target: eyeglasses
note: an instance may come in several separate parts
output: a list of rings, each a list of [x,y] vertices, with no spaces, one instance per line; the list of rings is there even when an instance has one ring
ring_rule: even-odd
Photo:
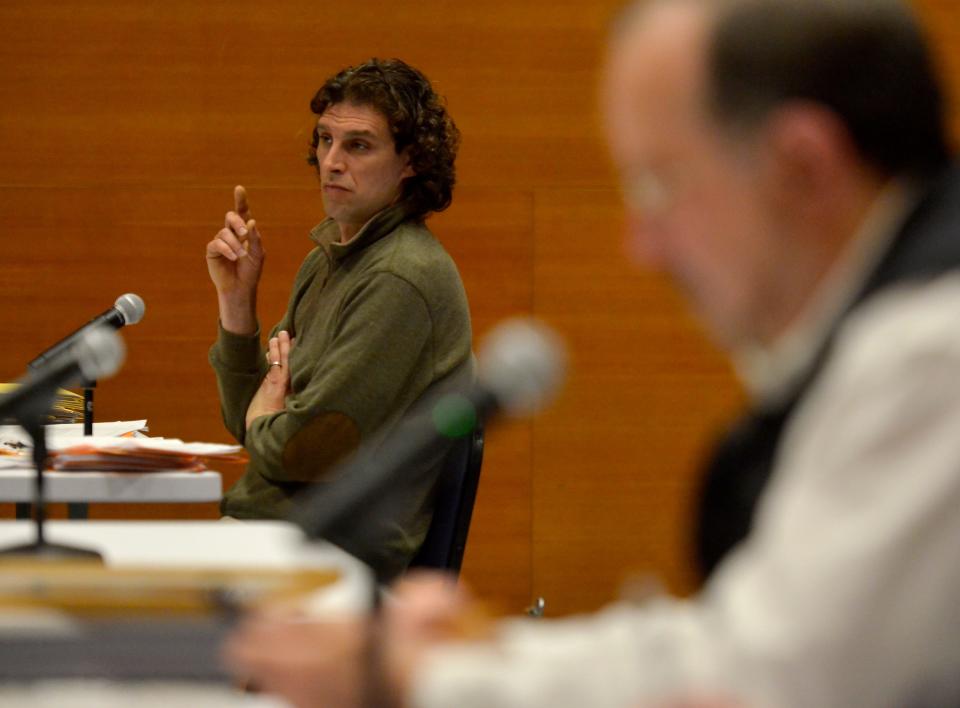
[[[673,206],[689,182],[689,173],[675,164],[661,168],[645,168],[626,175],[621,183],[625,201],[630,207],[646,215],[652,215],[662,213]]]

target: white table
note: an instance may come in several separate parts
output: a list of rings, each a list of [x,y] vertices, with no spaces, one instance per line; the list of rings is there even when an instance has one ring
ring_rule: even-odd
[[[365,609],[373,585],[372,574],[364,565],[341,550],[328,544],[305,542],[299,529],[285,522],[173,521],[50,521],[47,527],[47,537],[51,542],[81,545],[101,551],[108,566],[131,567],[233,569],[251,568],[331,568],[339,571],[340,577],[334,584],[319,591],[309,600],[308,609],[312,614],[356,612]],[[27,684],[0,683],[0,705],[15,705],[21,708],[56,706],[60,708],[116,708],[136,705],[145,708],[179,705],[238,708],[242,706],[263,708],[281,706],[275,699],[245,695],[226,685],[186,683],[113,683],[101,680],[70,679]],[[0,547],[34,540],[33,524],[23,521],[0,521]],[[9,631],[0,614],[0,638]]]
[[[308,543],[299,528],[285,521],[71,521],[53,520],[46,523],[46,537],[49,542],[83,545],[101,550],[106,565],[168,568],[183,567],[228,569],[233,568],[333,568],[340,571],[348,590],[352,591],[369,587],[369,572],[362,563],[337,547],[324,542]],[[0,547],[35,540],[35,526],[30,521],[0,521]],[[343,599],[352,600],[352,593],[347,593]]]
[[[53,503],[68,502],[71,518],[86,518],[86,504],[95,502],[112,503],[195,503],[219,501],[222,495],[222,479],[220,473],[213,471],[194,472],[180,471],[136,472],[66,472],[46,471],[44,475],[44,489],[45,501]],[[0,468],[0,502],[17,502],[17,518],[29,518],[29,504],[34,502],[35,471],[27,468]]]

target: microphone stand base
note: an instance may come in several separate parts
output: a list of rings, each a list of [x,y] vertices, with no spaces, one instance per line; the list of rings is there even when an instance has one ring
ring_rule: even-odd
[[[103,556],[98,552],[91,549],[41,542],[33,542],[29,543],[0,549],[0,562],[22,560],[36,560],[44,562],[54,562],[64,560],[80,560],[103,563]]]

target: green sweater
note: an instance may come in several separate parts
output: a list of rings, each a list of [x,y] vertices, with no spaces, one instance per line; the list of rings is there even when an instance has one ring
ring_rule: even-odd
[[[241,336],[221,330],[210,352],[210,361],[216,373],[225,426],[248,450],[250,461],[243,476],[223,495],[221,513],[240,519],[284,519],[291,513],[291,499],[308,484],[325,484],[325,473],[362,442],[375,444],[428,388],[472,370],[470,318],[464,288],[452,259],[423,225],[404,220],[402,209],[394,207],[377,214],[347,245],[338,243],[339,229],[329,218],[312,230],[311,237],[318,245],[307,256],[295,280],[287,311],[270,336],[285,328],[297,340],[290,354],[291,389],[285,411],[259,417],[245,431],[245,413],[267,370],[259,335]],[[400,494],[400,504],[390,504],[392,519],[360,520],[355,538],[334,539],[347,550],[369,563],[383,579],[401,572],[424,539],[432,514],[432,490],[438,469],[429,474],[410,473],[418,481]]]

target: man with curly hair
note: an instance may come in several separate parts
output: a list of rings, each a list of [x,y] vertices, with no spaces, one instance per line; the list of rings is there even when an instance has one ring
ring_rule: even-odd
[[[373,60],[345,69],[326,81],[310,103],[317,117],[308,161],[317,169],[326,219],[309,233],[316,247],[308,254],[294,282],[286,314],[270,333],[267,347],[262,347],[255,299],[265,257],[261,237],[242,186],[235,187],[235,207],[206,249],[207,265],[219,298],[220,334],[209,355],[217,377],[225,425],[246,448],[251,459],[243,477],[223,496],[222,514],[239,519],[287,518],[293,497],[307,487],[332,483],[326,473],[355,448],[387,433],[418,398],[455,378],[472,375],[471,328],[465,291],[453,261],[424,225],[425,217],[450,205],[455,178],[454,163],[460,135],[427,78],[400,60]],[[390,517],[360,518],[337,543],[370,564],[383,580],[402,572],[424,538],[432,515],[431,489],[442,460],[420,460],[424,469],[408,470],[410,482],[390,505]]]

